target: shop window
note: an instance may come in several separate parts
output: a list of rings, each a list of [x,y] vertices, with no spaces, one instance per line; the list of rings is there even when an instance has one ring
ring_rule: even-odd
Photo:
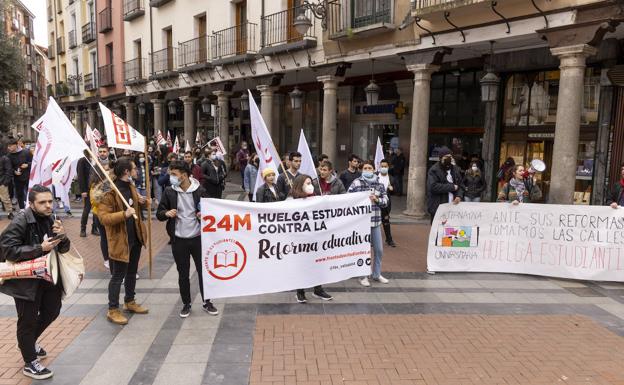
[[[430,116],[430,127],[437,128],[482,128],[483,122],[483,106],[480,100],[480,85],[478,80],[481,72],[469,71],[471,72],[461,72],[455,71],[450,73],[433,75],[431,83]]]

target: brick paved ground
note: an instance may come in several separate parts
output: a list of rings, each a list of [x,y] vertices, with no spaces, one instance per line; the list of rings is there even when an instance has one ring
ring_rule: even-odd
[[[21,374],[23,366],[23,361],[17,346],[15,334],[17,318],[11,317],[0,317],[0,384],[13,384],[26,385],[31,383],[30,379],[26,378]],[[41,344],[48,353],[48,357],[43,360],[44,364],[51,362],[70,344],[91,321],[94,317],[59,317],[44,333],[41,339]]]
[[[446,385],[491,384],[624,384],[624,340],[586,317],[553,315],[522,316],[468,315],[340,315],[336,316],[261,316],[257,318],[250,381],[250,385],[391,385],[442,384]]]

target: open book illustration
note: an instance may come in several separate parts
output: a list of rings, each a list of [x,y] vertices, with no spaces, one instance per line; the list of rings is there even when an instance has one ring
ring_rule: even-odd
[[[238,267],[238,253],[234,251],[230,251],[224,250],[226,251],[215,253],[214,258],[214,268],[227,267]]]

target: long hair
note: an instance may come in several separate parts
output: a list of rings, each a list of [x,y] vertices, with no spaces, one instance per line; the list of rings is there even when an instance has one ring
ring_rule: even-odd
[[[308,194],[303,191],[303,187],[306,180],[308,179],[312,180],[313,179],[309,176],[305,174],[300,174],[294,179],[292,188],[291,189],[289,195],[291,196],[295,199],[308,197]]]

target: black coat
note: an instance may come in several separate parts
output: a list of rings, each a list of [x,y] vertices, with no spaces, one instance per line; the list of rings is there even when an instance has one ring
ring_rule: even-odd
[[[11,161],[7,155],[2,155],[4,156],[0,156],[0,185],[4,186],[8,186],[12,184],[13,180],[13,170]]]
[[[156,212],[156,216],[159,221],[167,221],[166,226],[166,230],[172,243],[174,243],[175,237],[175,229],[176,219],[167,217],[166,212],[173,209],[177,209],[177,192],[170,186],[164,190]],[[202,186],[200,186],[193,192],[194,206],[199,208],[200,199],[207,196],[206,192]]]
[[[406,160],[405,155],[401,153],[400,155],[394,154],[391,156],[390,160],[392,175],[397,176],[403,176],[405,171],[406,164]]]
[[[447,182],[447,173],[438,162],[429,169],[427,179],[427,210],[432,217],[434,216],[440,204],[449,203],[449,198],[448,193],[453,193],[453,198],[458,197],[463,198],[464,194],[461,172],[457,166],[452,166],[451,170],[451,174],[453,178],[453,183]],[[454,185],[458,185],[458,190],[454,192]]]
[[[82,193],[89,193],[89,184],[91,173],[91,166],[86,158],[83,157],[78,161],[76,169],[77,175],[77,179],[79,187],[79,191]]]
[[[265,183],[256,190],[256,202],[273,202],[285,200],[286,196],[281,192],[277,186],[274,186],[277,196],[273,194],[269,188]]]
[[[12,221],[0,235],[0,257],[1,261],[20,262],[34,259],[44,255],[41,246],[44,234],[40,232],[39,228],[31,208],[27,208],[23,211],[18,213]],[[0,292],[13,297],[30,301],[34,301],[39,286],[42,282],[42,279],[14,279],[5,281],[0,287]],[[59,244],[56,248],[56,252],[63,253],[69,252],[70,247],[70,240],[66,237]],[[48,227],[47,235],[52,236],[51,228],[54,222],[51,216],[47,221]]]
[[[32,156],[29,150],[23,148],[21,151],[14,153],[10,153],[8,156],[11,161],[12,165],[14,171],[18,169],[21,164],[26,163],[28,164],[28,168],[22,170],[21,175],[17,175],[13,174],[16,181],[22,183],[28,183],[29,178],[30,174],[30,169],[32,161]]]
[[[470,172],[466,172],[462,182],[462,186],[464,190],[464,194],[466,197],[473,198],[480,197],[482,193],[487,188],[481,172],[472,176]]]
[[[216,170],[211,160],[207,160],[202,163],[201,167],[202,171],[202,187],[206,190],[207,196],[215,198],[220,197],[222,192],[225,188],[225,178],[226,176],[223,167],[221,167],[220,163],[218,164]]]

